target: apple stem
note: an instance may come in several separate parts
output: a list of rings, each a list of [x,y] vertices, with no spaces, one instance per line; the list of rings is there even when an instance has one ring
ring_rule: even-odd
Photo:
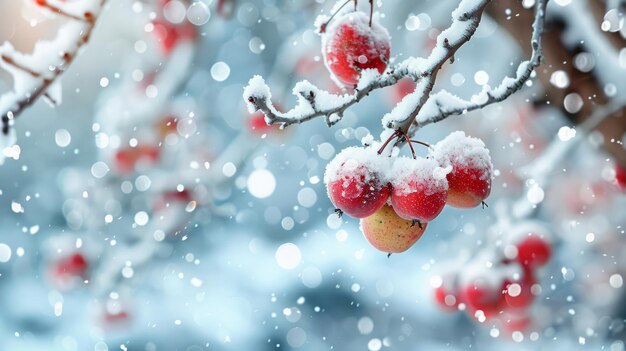
[[[388,253],[387,256],[387,258],[391,258],[390,257],[392,254],[393,253]]]
[[[432,149],[432,145],[425,142],[424,142],[417,140],[408,140],[412,143],[416,143],[427,147]]]
[[[331,21],[340,11],[345,6],[352,1],[354,1],[355,6],[355,10],[356,12],[357,0],[348,0],[342,4],[336,11],[336,12],[332,14],[328,20],[320,26],[320,33],[325,33],[326,31],[327,26]]]
[[[392,140],[400,135],[400,130],[396,130],[384,143],[378,151],[379,156],[382,153],[386,147],[391,141]]]
[[[423,229],[421,221],[417,219],[413,219],[412,221],[412,225],[411,225],[412,227],[416,225],[414,224],[418,224],[418,227],[421,229]]]
[[[398,128],[399,133],[401,133],[404,138],[408,141],[409,148],[410,148],[413,159],[416,159],[416,156],[415,151],[412,144],[410,139],[406,133],[403,130],[399,129]]]
[[[374,6],[373,1],[374,0],[369,0],[370,8],[369,26],[371,29],[372,25],[373,9]]]
[[[342,218],[343,212],[341,209],[337,208],[333,211],[338,215],[338,218]]]

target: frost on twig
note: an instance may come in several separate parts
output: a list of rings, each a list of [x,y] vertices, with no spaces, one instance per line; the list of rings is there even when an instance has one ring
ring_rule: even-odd
[[[440,34],[437,40],[437,45],[427,59],[410,57],[403,61],[389,68],[381,75],[366,70],[353,93],[341,95],[334,94],[321,90],[307,82],[298,83],[294,89],[294,93],[298,98],[298,104],[291,110],[284,113],[277,112],[272,103],[270,90],[261,77],[253,77],[244,91],[244,98],[247,102],[250,111],[260,110],[265,113],[268,124],[280,124],[284,126],[305,122],[318,117],[326,117],[328,124],[332,125],[341,119],[345,111],[375,90],[396,84],[402,78],[409,77],[418,82],[431,81],[434,85],[434,78],[437,72],[446,61],[450,59],[459,48],[469,40],[477,28],[482,12],[490,0],[462,0],[452,15],[453,20],[451,26]],[[303,99],[303,94],[308,96]]]
[[[459,115],[473,110],[480,109],[488,105],[505,100],[514,93],[521,89],[524,85],[531,77],[535,68],[541,64],[542,58],[542,48],[541,39],[544,29],[547,0],[538,0],[535,6],[535,16],[531,41],[532,54],[530,60],[521,62],[517,69],[515,77],[505,77],[499,85],[492,90],[487,84],[481,92],[475,95],[468,101],[459,98],[452,95],[444,90],[430,96],[422,108],[417,114],[409,134],[413,134],[418,129],[428,124],[440,121],[452,115]]]
[[[54,105],[61,103],[59,79],[68,68],[80,50],[88,41],[94,27],[97,18],[106,0],[95,0],[75,2],[66,2],[55,0],[46,0],[41,6],[48,11],[71,20],[60,28],[55,39],[48,41],[41,41],[37,42],[31,54],[24,54],[15,50],[11,43],[5,41],[0,47],[0,67],[12,75],[14,83],[13,90],[0,96],[0,110],[2,125],[2,133],[0,133],[0,141],[2,145],[7,144],[11,124],[22,112],[40,97],[45,97],[47,101]]]
[[[409,77],[418,83],[415,90],[403,98],[394,109],[383,117],[383,127],[391,129],[402,129],[412,135],[419,127],[442,120],[452,115],[456,115],[484,107],[490,104],[504,100],[520,89],[531,76],[534,70],[541,62],[541,37],[543,33],[547,0],[538,0],[535,6],[535,17],[531,42],[533,53],[529,61],[522,62],[518,67],[516,77],[506,77],[498,87],[485,89],[468,101],[459,98],[445,91],[431,94],[439,71],[446,62],[454,60],[454,56],[458,49],[470,40],[479,25],[483,11],[491,0],[462,0],[452,14],[452,24],[438,36],[436,46],[427,58],[417,58],[411,57],[389,68],[381,75],[363,74],[354,92],[349,94],[339,95],[326,92],[305,81],[297,84],[293,92],[298,98],[298,104],[292,109],[284,113],[277,111],[271,101],[271,91],[260,76],[256,76],[251,79],[243,94],[251,112],[261,110],[266,116],[267,124],[279,124],[285,127],[294,124],[302,123],[318,117],[325,117],[329,126],[338,122],[349,107],[357,103],[372,91],[396,84],[402,77]]]

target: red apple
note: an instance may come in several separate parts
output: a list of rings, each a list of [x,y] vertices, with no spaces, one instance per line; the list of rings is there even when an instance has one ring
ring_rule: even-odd
[[[369,26],[369,15],[362,12],[352,12],[333,19],[322,34],[322,46],[324,61],[326,65],[335,77],[342,83],[346,85],[354,85],[358,82],[362,70],[369,69],[376,69],[380,73],[384,72],[389,61],[390,53],[390,39],[388,31],[374,21]]]
[[[395,161],[391,179],[392,191],[391,198],[391,202],[394,209],[399,216],[408,220],[418,220],[424,222],[428,222],[435,218],[443,209],[446,203],[447,195],[447,184],[445,173],[434,160],[422,158],[413,159],[405,157],[400,157]]]
[[[324,178],[330,200],[336,208],[355,218],[365,218],[375,213],[386,203],[390,192],[388,184],[382,175],[387,159],[377,154],[376,150],[369,148],[350,147],[343,150],[327,165]]]
[[[460,131],[452,133],[435,145],[432,154],[442,167],[452,167],[447,176],[448,184],[448,193],[447,204],[453,207],[462,208],[470,208],[475,207],[482,203],[490,194],[493,174],[493,168],[488,150],[480,139],[469,137]]]

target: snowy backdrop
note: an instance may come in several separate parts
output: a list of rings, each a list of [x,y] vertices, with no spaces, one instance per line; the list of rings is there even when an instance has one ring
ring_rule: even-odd
[[[626,49],[625,2],[610,0],[461,0],[453,1],[347,0],[0,0],[0,351],[205,350],[626,350]]]

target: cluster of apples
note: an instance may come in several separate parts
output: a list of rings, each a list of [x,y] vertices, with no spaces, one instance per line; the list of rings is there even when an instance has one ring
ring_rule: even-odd
[[[494,251],[492,247],[476,255],[473,260],[462,265],[460,269],[443,275],[435,286],[434,297],[440,307],[451,311],[462,310],[482,322],[487,320],[498,321],[510,332],[517,331],[524,331],[530,324],[528,309],[537,296],[542,292],[537,280],[537,270],[549,261],[552,249],[545,230],[539,225],[523,223],[516,226],[506,240]]]
[[[329,197],[339,214],[345,213],[353,217],[361,219],[361,228],[367,240],[378,250],[389,253],[399,253],[407,250],[422,236],[429,222],[436,218],[441,212],[446,204],[459,208],[471,208],[480,205],[490,194],[493,170],[488,150],[480,139],[472,138],[459,131],[452,133],[438,143],[432,146],[428,157],[386,157],[372,147],[352,147],[344,149],[327,165],[324,178]]]
[[[378,23],[371,13],[368,15],[360,10],[341,14],[337,13],[320,26],[319,31],[322,37],[322,51],[325,64],[338,82],[346,86],[353,86],[358,83],[362,71],[368,69],[375,69],[382,74],[388,65],[390,56],[390,37],[388,31]]]

